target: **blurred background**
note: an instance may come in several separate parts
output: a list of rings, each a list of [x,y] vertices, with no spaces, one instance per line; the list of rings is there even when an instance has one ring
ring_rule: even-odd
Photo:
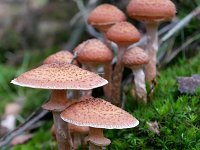
[[[13,78],[30,69],[39,66],[47,56],[60,50],[67,50],[72,51],[75,46],[79,43],[93,37],[101,38],[103,36],[89,26],[86,21],[89,12],[98,5],[102,3],[110,3],[115,5],[125,12],[129,0],[0,0],[0,114],[1,120],[4,120],[6,115],[6,108],[12,110],[15,106],[8,108],[8,104],[16,104],[16,120],[18,125],[24,122],[28,116],[38,108],[43,103],[48,99],[48,91],[24,88],[19,87],[9,84]],[[160,83],[169,86],[168,89],[159,88],[159,94],[155,95],[155,100],[160,96],[167,100],[167,95],[171,92],[171,100],[178,99],[177,88],[175,85],[177,76],[190,76],[193,74],[200,74],[200,31],[199,27],[200,21],[200,0],[173,0],[177,8],[177,17],[170,22],[161,23],[159,35],[161,47],[158,54],[158,64],[160,72]],[[189,133],[184,133],[185,128],[172,134],[174,126],[165,124],[167,119],[171,120],[174,113],[172,110],[181,108],[186,109],[182,104],[176,104],[176,108],[171,102],[165,105],[166,108],[160,108],[163,106],[161,103],[151,104],[147,111],[154,116],[156,116],[155,108],[163,109],[163,114],[154,118],[152,116],[141,114],[139,110],[147,109],[136,103],[133,107],[130,102],[127,102],[126,109],[131,112],[135,109],[136,118],[141,116],[145,120],[140,120],[144,126],[135,131],[129,130],[131,132],[123,131],[119,132],[111,131],[106,132],[107,136],[113,139],[113,144],[110,149],[138,149],[150,147],[151,144],[159,149],[164,147],[165,149],[171,147],[175,149],[179,147],[186,148],[200,148],[199,118],[198,111],[199,103],[197,100],[200,96],[196,95],[189,99],[196,99],[195,104],[191,106],[196,123],[186,124],[191,128],[195,128]],[[55,142],[52,142],[50,132],[45,131],[46,129],[50,130],[51,124],[51,115],[45,117],[46,121],[39,122],[31,129],[31,141],[25,144],[15,146],[13,149],[55,149]],[[151,134],[146,123],[148,121],[156,121],[160,121],[158,126],[166,126],[160,131],[167,135],[162,138]],[[140,31],[143,35],[145,32],[143,24],[128,18]],[[180,144],[176,143],[176,139],[182,141],[181,136],[181,132],[183,137],[188,134],[190,137],[195,136],[195,139],[186,139],[186,141]],[[124,89],[127,100],[131,100],[130,87],[125,86]],[[0,138],[10,130],[4,127],[0,127]],[[155,141],[147,142],[147,137],[152,137]],[[186,115],[177,122],[179,124],[185,120]],[[188,97],[183,97],[184,104],[187,104]],[[125,76],[130,73],[130,70],[125,70]],[[175,28],[171,35],[168,33]],[[192,112],[188,110],[188,116]],[[171,113],[168,117],[163,117],[169,115]]]

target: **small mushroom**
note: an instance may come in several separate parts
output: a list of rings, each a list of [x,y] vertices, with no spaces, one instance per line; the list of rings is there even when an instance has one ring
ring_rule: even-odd
[[[132,18],[144,22],[145,26],[146,26],[147,36],[148,41],[147,39],[146,51],[148,54],[150,58],[150,60],[145,69],[146,78],[149,83],[151,88],[153,88],[156,76],[156,54],[158,50],[158,39],[157,30],[159,25],[161,21],[169,20],[175,16],[176,12],[176,8],[172,1],[168,0],[131,0],[128,5],[127,8],[128,15]]]
[[[114,70],[113,74],[112,89],[112,103],[118,106],[120,105],[120,98],[121,92],[120,87],[121,89],[121,83],[124,67],[122,62],[122,58],[126,49],[127,49],[130,44],[131,46],[131,44],[139,41],[140,39],[140,34],[139,32],[131,23],[127,22],[119,22],[114,25],[107,31],[106,35],[109,40],[115,42],[118,46],[117,63]]]
[[[63,51],[60,51],[56,53],[51,55],[44,60],[43,64],[60,63],[71,63],[73,59],[74,55],[73,57],[73,54],[66,50],[61,50]]]
[[[61,117],[64,121],[80,126],[89,126],[90,129],[88,137],[86,137],[86,141],[90,142],[89,143],[89,149],[92,150],[99,150],[109,145],[111,142],[110,140],[104,137],[103,133],[103,129],[117,129],[132,128],[138,125],[139,121],[131,115],[125,111],[115,106],[110,103],[103,100],[104,99],[89,97],[84,97],[80,99],[80,101],[71,105],[61,113]]]
[[[99,87],[104,85],[107,84],[107,81],[96,74],[80,68],[74,65],[68,64],[62,63],[64,64],[45,64],[37,68],[22,74],[22,75],[11,81],[11,83],[24,87],[37,88],[44,89],[48,89],[52,90],[52,95],[51,93],[50,101],[43,105],[42,107],[47,110],[52,111],[54,120],[54,124],[56,129],[56,137],[58,144],[59,149],[69,149],[70,145],[69,140],[69,135],[67,131],[68,131],[68,127],[64,121],[60,118],[60,112],[62,111],[71,104],[67,99],[66,94],[66,89],[85,90],[90,90],[90,89]]]
[[[101,5],[100,5],[93,10],[88,17],[88,23],[93,26],[97,29],[101,31],[102,32],[106,33],[109,28],[113,25],[118,22],[125,21],[126,19],[126,17],[124,13],[115,6],[110,4],[103,4]]]
[[[149,62],[149,58],[147,54],[146,54],[144,50],[138,47],[135,47],[128,49],[125,53],[123,57],[123,61],[124,65],[132,69],[133,75],[134,73],[134,78],[136,93],[137,97],[145,103],[147,102],[147,95],[145,83],[145,75],[143,71],[143,66],[147,64]]]
[[[112,74],[112,61],[113,55],[112,50],[109,49],[104,43],[97,39],[90,39],[88,40],[83,42],[77,46],[74,50],[75,53],[77,53],[77,60],[81,63],[90,71],[96,72],[99,65],[104,65],[104,77],[107,81],[108,79],[108,84],[103,87],[105,95],[109,100],[112,86],[111,82],[112,82],[111,78]],[[91,92],[89,92],[89,97],[91,94]]]
[[[102,4],[98,6],[93,10],[92,10],[88,17],[88,24],[89,24],[100,31],[103,35],[104,39],[104,43],[109,47],[110,47],[110,43],[107,39],[105,35],[109,28],[114,25],[114,24],[118,22],[125,21],[126,19],[126,17],[124,13],[119,9],[115,6],[110,4]]]

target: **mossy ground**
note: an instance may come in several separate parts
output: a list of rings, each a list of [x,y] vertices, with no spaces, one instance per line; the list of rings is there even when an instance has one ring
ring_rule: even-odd
[[[160,76],[158,79],[158,84],[151,102],[149,102],[147,106],[142,105],[136,102],[129,92],[127,96],[127,102],[125,106],[126,110],[131,113],[140,121],[140,125],[134,129],[118,130],[105,130],[106,136],[112,140],[112,144],[108,149],[116,150],[141,149],[177,149],[200,150],[200,116],[199,118],[200,110],[200,94],[199,89],[195,95],[181,95],[178,91],[178,87],[176,83],[176,77],[181,76],[190,76],[193,74],[200,74],[200,54],[195,57],[190,59],[180,59],[176,63],[171,65],[160,71]],[[17,99],[21,99],[25,101],[25,104],[21,113],[22,116],[25,117],[46,100],[48,99],[48,92],[44,90],[40,90],[23,88],[11,85],[9,85],[9,81],[16,75],[16,68],[0,66],[1,70],[0,86],[1,92],[0,98],[1,100],[0,110],[3,114],[3,109],[6,103]],[[16,150],[49,149],[56,149],[56,143],[51,141],[50,129],[52,122],[50,121],[44,121],[43,124],[38,131],[34,132],[34,136],[32,140],[25,144],[17,146],[12,149]],[[157,121],[160,128],[160,136],[150,131],[146,123],[151,121]]]

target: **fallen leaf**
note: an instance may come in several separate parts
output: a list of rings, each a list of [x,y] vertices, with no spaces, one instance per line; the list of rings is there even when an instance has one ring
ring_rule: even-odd
[[[155,133],[159,136],[160,136],[160,132],[158,122],[156,121],[152,122],[147,122],[148,128],[148,129],[154,133]]]
[[[17,136],[14,138],[13,139],[11,142],[11,145],[14,146],[16,145],[23,144],[31,139],[33,135],[31,134],[25,134]]]
[[[194,94],[196,91],[198,86],[199,88],[200,84],[200,75],[193,75],[190,77],[179,77],[177,78],[177,82],[179,87],[179,91],[182,93]]]

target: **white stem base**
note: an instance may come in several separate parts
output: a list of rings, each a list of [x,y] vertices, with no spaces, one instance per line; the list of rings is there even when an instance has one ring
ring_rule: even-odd
[[[145,103],[147,103],[147,95],[145,83],[145,75],[142,69],[132,69],[134,76],[135,88],[137,97]]]

